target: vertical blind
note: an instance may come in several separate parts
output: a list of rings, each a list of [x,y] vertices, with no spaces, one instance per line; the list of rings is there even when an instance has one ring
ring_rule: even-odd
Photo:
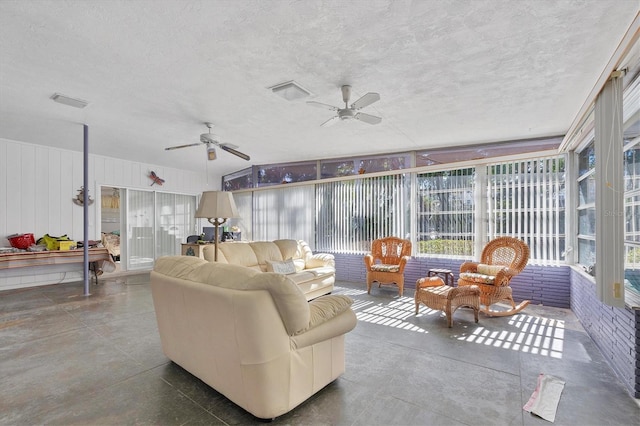
[[[314,232],[315,228],[315,216],[314,212],[315,196],[313,185],[294,186],[253,192],[253,222],[252,239],[258,241],[267,241],[279,239],[302,239],[309,243],[312,249],[315,238]]]
[[[241,239],[246,240],[252,240],[253,231],[252,220],[252,208],[253,192],[243,192],[239,193],[234,193],[233,195],[237,210],[240,217],[229,219],[229,226],[238,226],[242,233]]]
[[[524,240],[531,248],[531,260],[539,264],[557,264],[562,261],[565,248],[565,156],[555,156],[485,165],[487,180],[478,181],[475,167],[416,174],[414,185],[409,174],[366,177],[305,185],[287,186],[237,194],[236,200],[244,218],[251,218],[252,234],[246,238],[254,240],[272,240],[282,238],[304,239],[312,245],[314,250],[338,253],[361,253],[369,251],[372,239],[392,235],[417,241],[415,255],[474,256],[474,241],[486,232],[487,239],[508,235]],[[475,208],[477,194],[487,198],[486,208],[478,218]],[[412,220],[415,234],[410,234]]]
[[[148,268],[153,265],[155,256],[154,247],[154,228],[155,226],[154,193],[150,191],[129,190],[126,190],[126,239],[127,243],[126,247],[127,269],[131,270]]]
[[[521,239],[527,243],[531,251],[530,258],[540,264],[558,264],[565,249],[565,184],[564,179],[565,168],[564,157],[555,156],[515,162],[500,163],[488,166],[488,184],[487,188],[488,208],[488,239],[500,236],[511,236]]]
[[[318,250],[348,253],[369,251],[373,239],[388,236],[408,237],[409,179],[403,174],[376,177],[362,178],[351,180],[316,184],[317,236],[316,242]]]
[[[126,233],[122,236],[126,237],[126,250],[127,270],[150,268],[156,258],[167,255],[176,255],[181,253],[181,243],[186,241],[186,236],[192,232],[195,227],[196,196],[188,195],[126,189]]]
[[[416,204],[418,252],[422,254],[451,255],[473,255],[474,225],[474,199],[475,173],[473,168],[418,174],[417,179],[417,200]]]
[[[195,196],[179,194],[156,192],[156,244],[156,252],[155,257],[180,254],[181,252],[181,243],[186,242],[187,235],[191,235],[195,226]]]

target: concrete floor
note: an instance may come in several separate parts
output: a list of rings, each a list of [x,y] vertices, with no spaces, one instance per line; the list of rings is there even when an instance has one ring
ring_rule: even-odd
[[[423,306],[416,317],[411,289],[400,299],[391,287],[374,288],[369,296],[363,283],[339,283],[335,292],[353,296],[359,324],[346,338],[347,373],[292,411],[274,420],[273,424],[353,425],[547,425],[546,421],[521,409],[533,392],[539,372],[551,374],[566,382],[557,410],[555,425],[640,425],[640,406],[616,377],[570,310],[530,306],[517,316],[490,319],[481,314],[479,324],[474,324],[471,310],[457,310],[451,330],[442,315]],[[64,424],[95,425],[159,424],[164,425],[205,424],[257,424],[261,422],[170,361],[161,352],[147,274],[102,279],[98,285],[91,284],[92,295],[84,298],[82,282],[0,292],[0,425]]]

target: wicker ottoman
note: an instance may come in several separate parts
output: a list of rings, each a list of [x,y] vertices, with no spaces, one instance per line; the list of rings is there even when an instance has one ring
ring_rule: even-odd
[[[428,277],[426,278],[420,278],[416,283],[415,299],[416,315],[419,313],[419,304],[422,303],[431,309],[444,311],[447,318],[448,327],[452,327],[452,322],[453,313],[460,307],[471,307],[474,311],[475,322],[478,323],[479,303],[479,289],[476,285],[471,286],[455,287],[445,285],[441,277]]]

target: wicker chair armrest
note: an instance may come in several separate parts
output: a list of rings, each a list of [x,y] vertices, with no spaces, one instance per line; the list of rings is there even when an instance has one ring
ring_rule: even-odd
[[[400,258],[399,265],[399,271],[401,274],[404,270],[406,263],[410,260],[410,256],[403,256]]]
[[[473,273],[477,272],[477,268],[479,264],[479,262],[472,262],[468,261],[463,263],[460,267],[460,271],[461,273],[466,272],[473,272]]]
[[[513,269],[506,267],[497,273],[495,277],[494,286],[508,286],[510,281],[512,277],[519,273]]]
[[[364,262],[367,270],[370,271],[372,266],[374,263],[374,258],[372,254],[368,254],[364,256]]]

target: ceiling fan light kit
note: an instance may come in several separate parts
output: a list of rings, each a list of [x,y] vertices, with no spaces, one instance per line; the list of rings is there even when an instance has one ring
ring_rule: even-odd
[[[208,160],[211,161],[216,159],[217,157],[216,151],[214,147],[213,146],[209,146],[208,148],[207,146],[207,152]]]
[[[379,100],[380,96],[378,93],[370,92],[361,97],[349,106],[349,102],[351,95],[351,85],[343,85],[341,89],[343,100],[345,107],[341,108],[335,106],[314,101],[308,101],[306,104],[331,110],[336,112],[338,114],[321,124],[322,128],[333,124],[340,119],[342,121],[355,119],[370,124],[377,124],[381,122],[382,118],[357,111]]]

